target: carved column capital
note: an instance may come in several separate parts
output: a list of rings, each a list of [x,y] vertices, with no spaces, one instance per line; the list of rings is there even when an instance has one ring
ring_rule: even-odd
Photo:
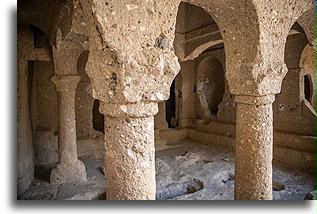
[[[58,92],[63,92],[72,91],[76,90],[78,82],[80,81],[81,77],[78,75],[56,75],[51,78],[51,79],[55,85]]]
[[[248,64],[243,63],[239,65],[227,64],[227,69],[226,78],[227,78],[230,91],[232,94],[237,95],[241,94],[251,96],[264,96],[270,94],[276,94],[280,93],[281,89],[282,82],[288,70],[285,62],[269,62],[269,60],[265,60],[261,61],[258,61]]]
[[[240,95],[236,95],[234,101],[237,103],[252,105],[258,105],[256,106],[263,105],[271,104],[273,103],[275,99],[275,95],[269,95],[256,97],[254,96]]]
[[[108,116],[120,118],[137,118],[148,117],[156,115],[158,111],[158,103],[154,102],[148,102],[130,103],[116,104],[100,102],[100,112]]]

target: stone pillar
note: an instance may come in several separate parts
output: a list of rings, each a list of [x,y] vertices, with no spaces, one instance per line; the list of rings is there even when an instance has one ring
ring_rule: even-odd
[[[85,167],[83,163],[77,158],[76,131],[75,108],[75,99],[76,89],[77,85],[80,80],[80,76],[76,75],[59,75],[57,76],[53,76],[52,80],[56,86],[56,89],[58,93],[58,111],[59,121],[58,142],[59,162],[57,166],[52,171],[50,176],[50,180],[52,184],[72,183],[81,183],[87,181]]]
[[[105,152],[106,186],[106,192],[107,200],[155,200],[156,187],[155,172],[155,158],[154,135],[154,115],[158,112],[157,103],[148,103],[120,105],[109,104],[101,103],[100,110],[105,116]]]
[[[194,93],[195,83],[195,65],[194,61],[187,61],[181,63],[181,70],[183,82],[182,83],[182,108],[179,121],[179,127],[183,128],[187,128],[191,126],[195,113],[195,101],[196,93]]]
[[[235,162],[235,199],[240,200],[272,200],[272,167],[273,133],[273,119],[272,104],[274,101],[274,95],[269,95],[267,96],[258,97],[246,96],[236,96],[235,101],[237,104],[236,129]]]
[[[164,130],[168,129],[168,124],[166,120],[166,101],[162,101],[164,102],[159,102],[158,105],[159,110],[157,114],[155,116],[155,129],[160,130]]]
[[[17,129],[17,190],[18,196],[24,193],[29,187],[33,180],[34,176],[34,161],[32,135],[32,128],[29,109],[28,76],[28,61],[23,59],[18,59],[17,66]]]

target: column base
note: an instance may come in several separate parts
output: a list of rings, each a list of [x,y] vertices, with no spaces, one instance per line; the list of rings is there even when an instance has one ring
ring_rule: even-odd
[[[66,162],[60,163],[51,171],[50,178],[50,183],[54,185],[57,185],[67,183],[75,183],[75,184],[87,182],[85,166],[84,165],[81,160],[78,160],[74,163]]]

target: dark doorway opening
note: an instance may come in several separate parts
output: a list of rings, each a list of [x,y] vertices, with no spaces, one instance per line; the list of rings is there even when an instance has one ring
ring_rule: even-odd
[[[100,103],[100,101],[98,100],[94,100],[93,110],[92,114],[93,112],[93,129],[100,132],[104,133],[104,115],[100,113],[99,109]]]
[[[176,116],[176,106],[175,89],[175,80],[173,80],[173,81],[170,88],[170,95],[169,99],[166,102],[166,119],[169,128],[174,128],[173,124],[172,123],[173,118],[177,117]]]
[[[305,75],[304,78],[304,91],[305,99],[309,102],[311,103],[311,85],[312,87],[310,77],[307,75]]]

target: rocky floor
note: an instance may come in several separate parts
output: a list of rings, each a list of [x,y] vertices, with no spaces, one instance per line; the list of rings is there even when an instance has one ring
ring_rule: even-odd
[[[234,154],[228,151],[218,150],[207,145],[187,139],[176,142],[168,143],[162,139],[156,143],[156,160],[157,200],[233,200],[234,184]],[[54,165],[41,166],[36,168],[36,175],[34,180],[30,187],[19,199],[26,200],[94,200],[105,199],[105,181],[103,171],[103,159],[86,158],[81,159],[86,167],[88,182],[80,185],[71,184],[55,185],[50,185],[49,180],[49,174]],[[291,172],[274,166],[273,179],[273,198],[276,200],[297,200],[312,199],[316,194],[315,176],[297,172]]]

